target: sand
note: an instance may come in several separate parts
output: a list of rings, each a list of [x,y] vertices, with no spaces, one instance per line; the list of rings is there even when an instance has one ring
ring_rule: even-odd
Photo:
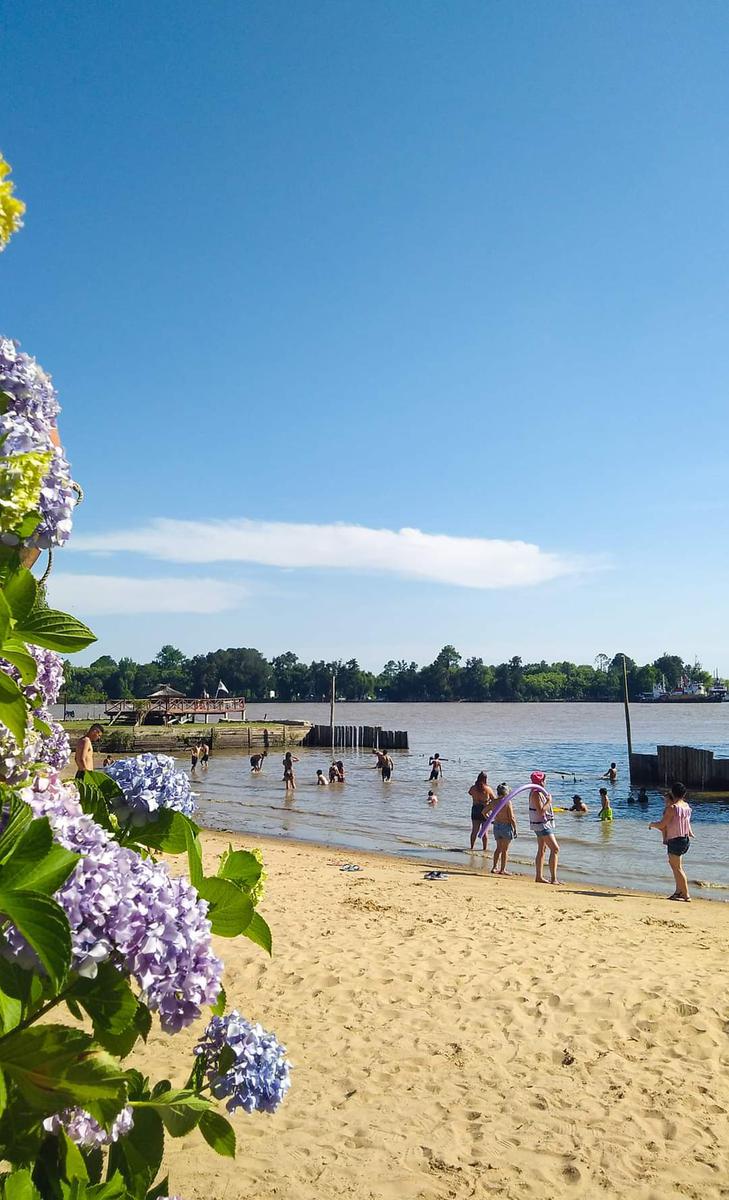
[[[259,1200],[326,1200],[330,1198],[629,1197],[633,1200],[729,1197],[729,1008],[726,961],[729,908],[721,903],[672,904],[663,898],[589,889],[539,887],[524,879],[497,879],[453,872],[445,882],[425,882],[423,865],[311,846],[235,836],[235,845],[263,844],[270,877],[262,910],[274,932],[273,959],[243,939],[217,943],[225,960],[228,1001],[278,1034],[295,1064],[294,1085],[278,1114],[234,1117],[240,1148],[235,1162],[212,1154],[197,1133],[167,1145],[172,1191],[190,1200],[255,1197]],[[136,1063],[182,1083],[194,1031],[171,1038],[155,1033]],[[206,844],[213,856],[228,838],[206,833]],[[340,863],[360,862],[361,873],[341,873]]]

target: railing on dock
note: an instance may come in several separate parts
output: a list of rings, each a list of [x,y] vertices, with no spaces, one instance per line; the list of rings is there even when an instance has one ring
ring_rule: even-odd
[[[334,725],[336,726],[315,724],[310,728],[301,745],[315,747],[335,747],[356,749],[365,748],[388,750],[393,749],[409,749],[408,731],[385,730],[377,726]]]

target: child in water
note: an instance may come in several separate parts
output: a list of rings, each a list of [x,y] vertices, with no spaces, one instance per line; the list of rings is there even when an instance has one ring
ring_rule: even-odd
[[[608,793],[606,788],[599,788],[601,802],[600,819],[602,821],[613,822],[613,811],[610,805]]]
[[[661,830],[668,855],[668,859],[675,881],[675,892],[668,898],[673,901],[690,902],[687,877],[682,865],[682,858],[689,849],[690,839],[694,836],[691,824],[692,809],[685,800],[686,789],[682,783],[674,782],[666,799],[666,805],[661,821],[651,823],[648,828]]]
[[[316,773],[316,782],[317,786],[328,786],[328,781],[324,776],[323,772],[320,768]]]
[[[515,814],[510,801],[499,810],[497,818],[493,823],[493,829],[496,842],[496,847],[493,860],[492,873],[503,875],[511,874],[506,869],[509,847],[511,842],[517,835],[517,830]],[[509,785],[504,782],[497,786],[497,800],[502,799],[509,793]]]
[[[429,805],[434,806],[438,804],[438,797],[434,791],[431,788],[428,793],[427,802]]]

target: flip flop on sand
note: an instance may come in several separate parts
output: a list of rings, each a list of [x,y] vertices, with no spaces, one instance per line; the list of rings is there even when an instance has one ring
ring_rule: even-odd
[[[442,871],[434,870],[425,873],[424,879],[429,880],[444,880],[449,878],[448,874]]]
[[[361,870],[361,867],[358,865],[349,863],[343,865],[339,867],[340,871],[345,872],[356,872]]]

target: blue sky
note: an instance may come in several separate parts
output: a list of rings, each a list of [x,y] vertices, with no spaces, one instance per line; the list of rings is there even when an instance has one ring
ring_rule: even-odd
[[[642,661],[669,649],[729,673],[726,617],[727,451],[729,183],[729,9],[721,3],[381,3],[45,3],[39,1],[3,11],[4,107],[1,144],[28,209],[25,228],[2,257],[0,325],[53,373],[63,406],[62,438],[88,498],[77,514],[74,540],[55,563],[51,594],[94,625],[102,652],[149,657],[167,640],[190,652],[241,644],[323,658],[354,655],[375,668],[392,656],[428,661],[446,641],[490,661],[510,656],[591,659],[622,648]]]

